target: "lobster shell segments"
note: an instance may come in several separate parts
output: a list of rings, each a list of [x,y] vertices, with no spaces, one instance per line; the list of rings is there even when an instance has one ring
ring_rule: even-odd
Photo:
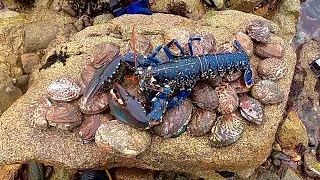
[[[144,131],[140,131],[126,124],[122,123],[117,120],[113,120],[104,123],[99,127],[96,133],[95,137],[95,141],[99,148],[103,151],[107,153],[119,153],[126,156],[131,157],[137,156],[146,150],[150,146],[151,142],[151,136],[148,132]]]
[[[216,119],[216,113],[214,112],[209,111],[201,109],[196,109],[194,113],[193,114],[191,122],[189,123],[187,127],[187,131],[190,135],[195,136],[202,136],[208,133],[212,128]]]
[[[71,130],[76,127],[80,125],[82,122],[82,115],[76,106],[72,104],[66,103],[59,103],[52,105],[48,110],[46,114],[46,118],[49,124],[50,125],[56,127],[60,129],[67,130]]]
[[[120,51],[118,46],[114,44],[108,43],[100,43],[95,46],[93,54],[94,59],[92,63],[92,64],[95,68],[99,68],[103,66],[104,64],[109,62],[115,58],[115,57],[119,55]]]
[[[211,134],[209,138],[212,146],[215,147],[227,146],[236,142],[242,135],[244,131],[244,124],[241,117],[235,114],[229,114],[218,117],[212,129]]]
[[[57,101],[68,102],[78,98],[80,94],[81,88],[78,86],[79,85],[72,80],[67,78],[62,78],[54,81],[48,86],[47,90],[50,97],[52,99]]]
[[[176,137],[183,133],[186,129],[187,124],[188,124],[191,119],[193,108],[194,108],[191,102],[190,102],[186,100],[182,102],[182,104],[178,107],[176,107],[168,110],[165,114],[161,123],[160,124],[153,127],[153,132],[157,135],[166,138]]]
[[[246,95],[242,95],[239,99],[240,99],[240,105],[239,103],[240,111],[241,115],[247,120],[252,123],[259,125],[263,124],[264,120],[263,105],[259,102],[253,98]]]
[[[85,114],[96,114],[101,112],[107,109],[108,105],[108,93],[102,92],[98,92],[98,93],[94,95],[92,99],[91,99],[85,103],[84,101],[84,97],[80,98],[79,103],[79,107],[81,112]]]

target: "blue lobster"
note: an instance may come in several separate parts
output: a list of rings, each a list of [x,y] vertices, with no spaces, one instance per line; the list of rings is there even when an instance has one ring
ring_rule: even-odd
[[[157,47],[147,58],[141,55],[136,55],[132,52],[128,52],[123,56],[117,56],[111,62],[104,65],[97,71],[93,79],[88,86],[84,93],[84,98],[86,102],[92,98],[101,88],[106,83],[113,84],[113,88],[110,90],[109,107],[116,118],[136,128],[140,128],[147,129],[152,126],[161,122],[163,115],[168,108],[176,107],[180,105],[185,98],[187,98],[197,81],[203,78],[213,77],[217,75],[222,75],[225,73],[231,73],[235,71],[243,70],[245,84],[249,89],[253,84],[253,73],[250,65],[250,61],[249,57],[238,41],[234,40],[234,45],[238,51],[231,53],[207,54],[199,56],[193,55],[192,41],[196,40],[200,41],[201,37],[193,37],[189,39],[188,44],[190,54],[188,57],[184,50],[177,40],[173,40],[166,45]],[[133,97],[129,95],[125,89],[117,83],[112,83],[122,64],[127,64],[139,75],[140,79],[139,83],[141,90],[145,91],[157,89],[157,94],[151,100],[152,103],[150,111],[148,113],[140,102]],[[165,62],[161,62],[155,57],[162,48],[168,57],[169,61]],[[169,49],[170,45],[175,45],[179,49],[181,56],[177,57],[173,55]],[[175,97],[171,97],[174,90],[177,90]],[[136,62],[138,68],[133,68]]]

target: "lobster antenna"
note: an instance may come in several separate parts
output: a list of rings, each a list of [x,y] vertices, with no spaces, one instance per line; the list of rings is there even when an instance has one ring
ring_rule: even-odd
[[[134,60],[135,70],[137,67],[137,58],[136,43],[135,32],[135,28],[136,24],[134,24],[132,30],[132,42],[134,54]]]

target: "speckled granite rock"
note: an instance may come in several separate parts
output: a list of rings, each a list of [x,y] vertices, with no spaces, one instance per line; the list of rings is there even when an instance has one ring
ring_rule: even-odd
[[[106,154],[100,151],[95,144],[81,145],[76,129],[73,133],[64,132],[54,129],[43,132],[32,128],[30,124],[31,120],[21,115],[27,113],[31,101],[45,94],[45,89],[51,81],[66,74],[77,79],[82,69],[92,58],[92,52],[94,45],[103,42],[112,42],[120,45],[122,53],[131,37],[132,26],[136,24],[136,32],[155,37],[151,43],[163,41],[162,36],[166,29],[173,27],[192,30],[196,29],[200,32],[209,32],[213,33],[219,45],[230,39],[233,33],[237,33],[245,22],[260,17],[236,11],[225,11],[223,12],[208,12],[199,23],[177,16],[166,14],[154,14],[150,16],[140,15],[126,15],[113,19],[110,23],[89,27],[73,36],[69,42],[60,46],[67,46],[70,57],[64,67],[60,62],[51,67],[38,73],[33,73],[33,83],[26,94],[22,97],[10,108],[6,111],[0,119],[0,144],[1,148],[0,159],[0,164],[16,162],[25,162],[32,159],[36,159],[47,164],[65,166],[69,168],[89,168],[101,166],[106,168],[122,166],[135,167],[147,169],[172,171],[192,173],[209,170],[217,170],[240,171],[250,168],[255,168],[265,161],[271,151],[276,131],[282,116],[289,90],[295,64],[295,54],[288,44],[284,44],[286,48],[284,59],[288,66],[288,72],[284,78],[279,80],[279,86],[285,94],[285,101],[277,105],[265,106],[265,112],[266,123],[258,127],[245,124],[245,130],[242,138],[233,145],[220,148],[211,148],[208,137],[204,136],[195,138],[185,134],[177,138],[165,139],[156,136],[152,137],[151,147],[137,157],[121,157],[115,154]],[[257,65],[259,58],[253,55],[252,60],[253,68]],[[47,57],[53,53],[53,49],[48,50]],[[237,17],[237,21],[233,21],[234,17]],[[59,45],[54,49],[60,49]],[[279,36],[278,41],[282,40]]]

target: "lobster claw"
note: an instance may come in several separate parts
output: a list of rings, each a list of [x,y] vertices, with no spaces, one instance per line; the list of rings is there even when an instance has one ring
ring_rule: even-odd
[[[122,86],[117,83],[115,83],[110,91],[109,100],[109,106],[114,116],[121,121],[132,126],[136,128],[142,129],[146,129],[149,128],[149,119],[146,115],[146,111],[140,102],[132,97],[127,92]]]

